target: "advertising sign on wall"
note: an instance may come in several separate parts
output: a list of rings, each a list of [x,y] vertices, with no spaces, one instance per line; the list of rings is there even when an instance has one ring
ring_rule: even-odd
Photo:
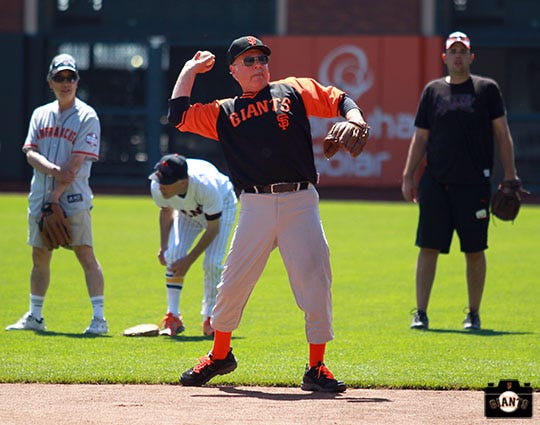
[[[330,161],[325,158],[322,151],[322,140],[334,122],[343,118],[332,120],[312,117],[311,122],[316,163],[320,176],[320,185],[331,186],[395,187],[401,186],[401,176],[414,126],[414,119],[421,91],[427,82],[442,75],[443,71],[441,57],[443,40],[438,37],[428,38],[416,36],[345,37],[274,37],[268,36],[261,39],[272,48],[270,72],[272,81],[290,76],[315,78],[324,85],[333,85],[347,92],[362,109],[371,130],[370,141],[362,154],[357,159],[340,150]]]

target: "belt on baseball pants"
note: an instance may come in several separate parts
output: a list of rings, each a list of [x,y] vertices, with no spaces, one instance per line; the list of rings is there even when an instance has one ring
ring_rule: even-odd
[[[257,185],[246,187],[242,190],[247,193],[268,193],[272,194],[288,192],[294,192],[307,189],[309,185],[308,180],[303,182],[291,182],[275,183],[267,185]]]

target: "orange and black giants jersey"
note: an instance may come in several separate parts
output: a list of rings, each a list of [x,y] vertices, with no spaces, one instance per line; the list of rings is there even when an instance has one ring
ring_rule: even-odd
[[[170,100],[169,120],[179,131],[195,133],[220,142],[229,168],[231,180],[237,190],[256,185],[264,185],[281,182],[298,182],[302,181],[317,182],[317,173],[315,168],[309,116],[330,118],[345,114],[342,104],[346,94],[333,86],[325,87],[313,79],[289,77],[285,79],[273,82],[259,92],[250,94],[246,93],[239,97],[217,100],[206,104],[196,103],[191,105],[188,96]]]

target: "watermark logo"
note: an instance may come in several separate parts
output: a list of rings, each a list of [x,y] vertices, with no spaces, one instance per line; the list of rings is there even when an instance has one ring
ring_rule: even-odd
[[[507,417],[522,418],[532,417],[533,405],[533,390],[529,383],[525,383],[522,387],[517,380],[500,380],[496,388],[493,383],[488,383],[488,385],[484,390],[485,394],[484,401],[485,417]]]

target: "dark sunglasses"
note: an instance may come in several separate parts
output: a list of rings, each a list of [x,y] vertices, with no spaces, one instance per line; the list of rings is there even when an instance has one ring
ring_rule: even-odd
[[[69,82],[70,83],[74,83],[79,80],[78,79],[76,76],[66,76],[56,75],[51,78],[54,82],[58,83],[62,83],[65,81]]]
[[[255,60],[257,60],[259,64],[264,65],[268,64],[269,60],[269,56],[267,55],[261,55],[257,56],[247,56],[243,58],[243,64],[248,67],[250,67],[254,65],[255,64]]]

